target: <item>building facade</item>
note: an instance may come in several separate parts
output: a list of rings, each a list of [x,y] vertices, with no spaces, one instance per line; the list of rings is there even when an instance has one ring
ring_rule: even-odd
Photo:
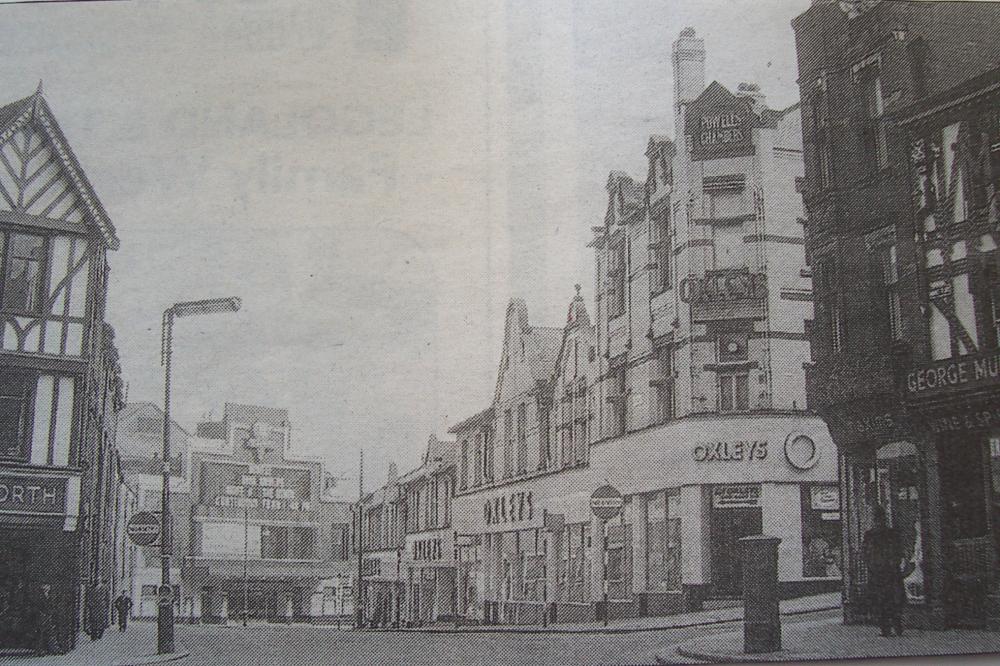
[[[647,144],[648,173],[645,183],[613,171],[607,181],[608,205],[602,223],[594,227],[596,315],[592,324],[579,295],[572,302],[564,328],[531,327],[522,300],[510,304],[492,408],[453,427],[459,451],[459,487],[454,507],[462,574],[460,612],[482,622],[534,623],[670,613],[700,607],[705,599],[739,597],[742,583],[738,538],[763,533],[779,537],[779,583],[783,597],[838,588],[841,580],[841,522],[836,450],[824,422],[807,409],[804,365],[810,358],[807,328],[812,318],[812,287],[804,250],[800,108],[769,109],[758,87],[743,83],[735,94],[716,82],[705,87],[703,42],[688,28],[674,44],[675,120],[681,145],[658,135]],[[610,522],[596,519],[589,508],[590,493],[608,483],[624,494],[624,509]],[[478,454],[478,441],[495,443]]]
[[[841,488],[845,509],[843,537],[845,560],[844,615],[847,622],[865,621],[867,613],[862,542],[876,504],[886,508],[891,524],[901,532],[913,570],[905,580],[908,625],[932,627],[1000,625],[996,546],[1000,520],[996,514],[998,440],[997,275],[997,175],[996,60],[992,53],[999,10],[991,5],[903,2],[815,3],[794,22],[798,50],[806,163],[807,249],[814,276],[816,313],[811,332],[813,359],[807,373],[810,404],[828,423],[840,456]]]
[[[200,426],[199,430],[222,438],[197,438],[191,443],[188,506],[178,529],[187,531],[186,543],[174,545],[178,552],[186,552],[181,568],[180,616],[203,622],[259,621],[276,622],[333,622],[353,613],[350,560],[350,502],[329,498],[321,462],[292,455],[291,428],[287,410],[227,402],[222,421]]]
[[[0,648],[26,647],[34,637],[31,616],[45,588],[53,601],[61,648],[73,648],[88,592],[101,581],[111,590],[120,572],[118,507],[122,501],[115,443],[115,417],[123,402],[121,375],[111,327],[105,323],[108,270],[106,253],[119,247],[114,228],[39,88],[35,94],[0,108],[0,324],[0,562],[0,584],[5,601],[0,620]]]

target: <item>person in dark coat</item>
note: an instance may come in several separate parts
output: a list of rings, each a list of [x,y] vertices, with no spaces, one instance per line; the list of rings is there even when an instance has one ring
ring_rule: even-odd
[[[50,585],[44,583],[40,588],[35,609],[35,655],[42,656],[53,654],[61,654],[61,651],[56,631],[55,604],[52,594]]]
[[[133,603],[130,598],[123,589],[120,595],[116,599],[114,603],[114,609],[117,616],[119,631],[127,631],[127,624]]]
[[[906,558],[902,546],[902,541],[897,530],[887,525],[885,509],[877,505],[874,510],[874,526],[865,533],[863,544],[864,559],[868,569],[868,595],[880,627],[882,636],[890,637],[894,628],[897,635],[903,636],[902,619],[902,611],[906,599],[902,573],[902,566]]]
[[[100,640],[108,624],[108,616],[110,605],[110,592],[102,580],[91,587],[87,596],[87,632],[93,641]]]

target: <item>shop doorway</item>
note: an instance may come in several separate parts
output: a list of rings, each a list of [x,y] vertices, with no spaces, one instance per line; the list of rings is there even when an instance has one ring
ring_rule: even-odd
[[[710,536],[712,592],[715,597],[741,597],[743,582],[739,539],[760,534],[762,530],[762,513],[759,503],[759,486],[740,488],[738,494],[732,492],[732,488],[720,487],[713,489],[713,501],[710,522]]]

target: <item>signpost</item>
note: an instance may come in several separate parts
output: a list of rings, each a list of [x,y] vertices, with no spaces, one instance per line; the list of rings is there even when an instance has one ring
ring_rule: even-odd
[[[608,570],[608,546],[607,523],[619,515],[624,503],[624,499],[620,491],[606,483],[593,491],[590,500],[590,505],[593,515],[602,521],[603,533],[603,613],[604,625],[608,627],[609,617]]]
[[[131,541],[138,546],[148,546],[153,544],[160,536],[160,518],[151,512],[139,512],[132,516],[127,526],[127,533]]]

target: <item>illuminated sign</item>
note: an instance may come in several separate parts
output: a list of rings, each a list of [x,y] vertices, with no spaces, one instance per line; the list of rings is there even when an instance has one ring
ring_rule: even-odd
[[[308,481],[307,472],[299,470],[273,470],[260,466],[255,466],[247,470],[251,473],[239,474],[238,483],[228,483],[219,489],[219,493],[214,499],[214,505],[222,507],[277,509],[300,511],[310,511],[312,507],[307,497],[301,496],[308,493],[307,487],[295,483],[294,476],[291,482],[286,478],[289,474],[303,476],[303,483]]]

